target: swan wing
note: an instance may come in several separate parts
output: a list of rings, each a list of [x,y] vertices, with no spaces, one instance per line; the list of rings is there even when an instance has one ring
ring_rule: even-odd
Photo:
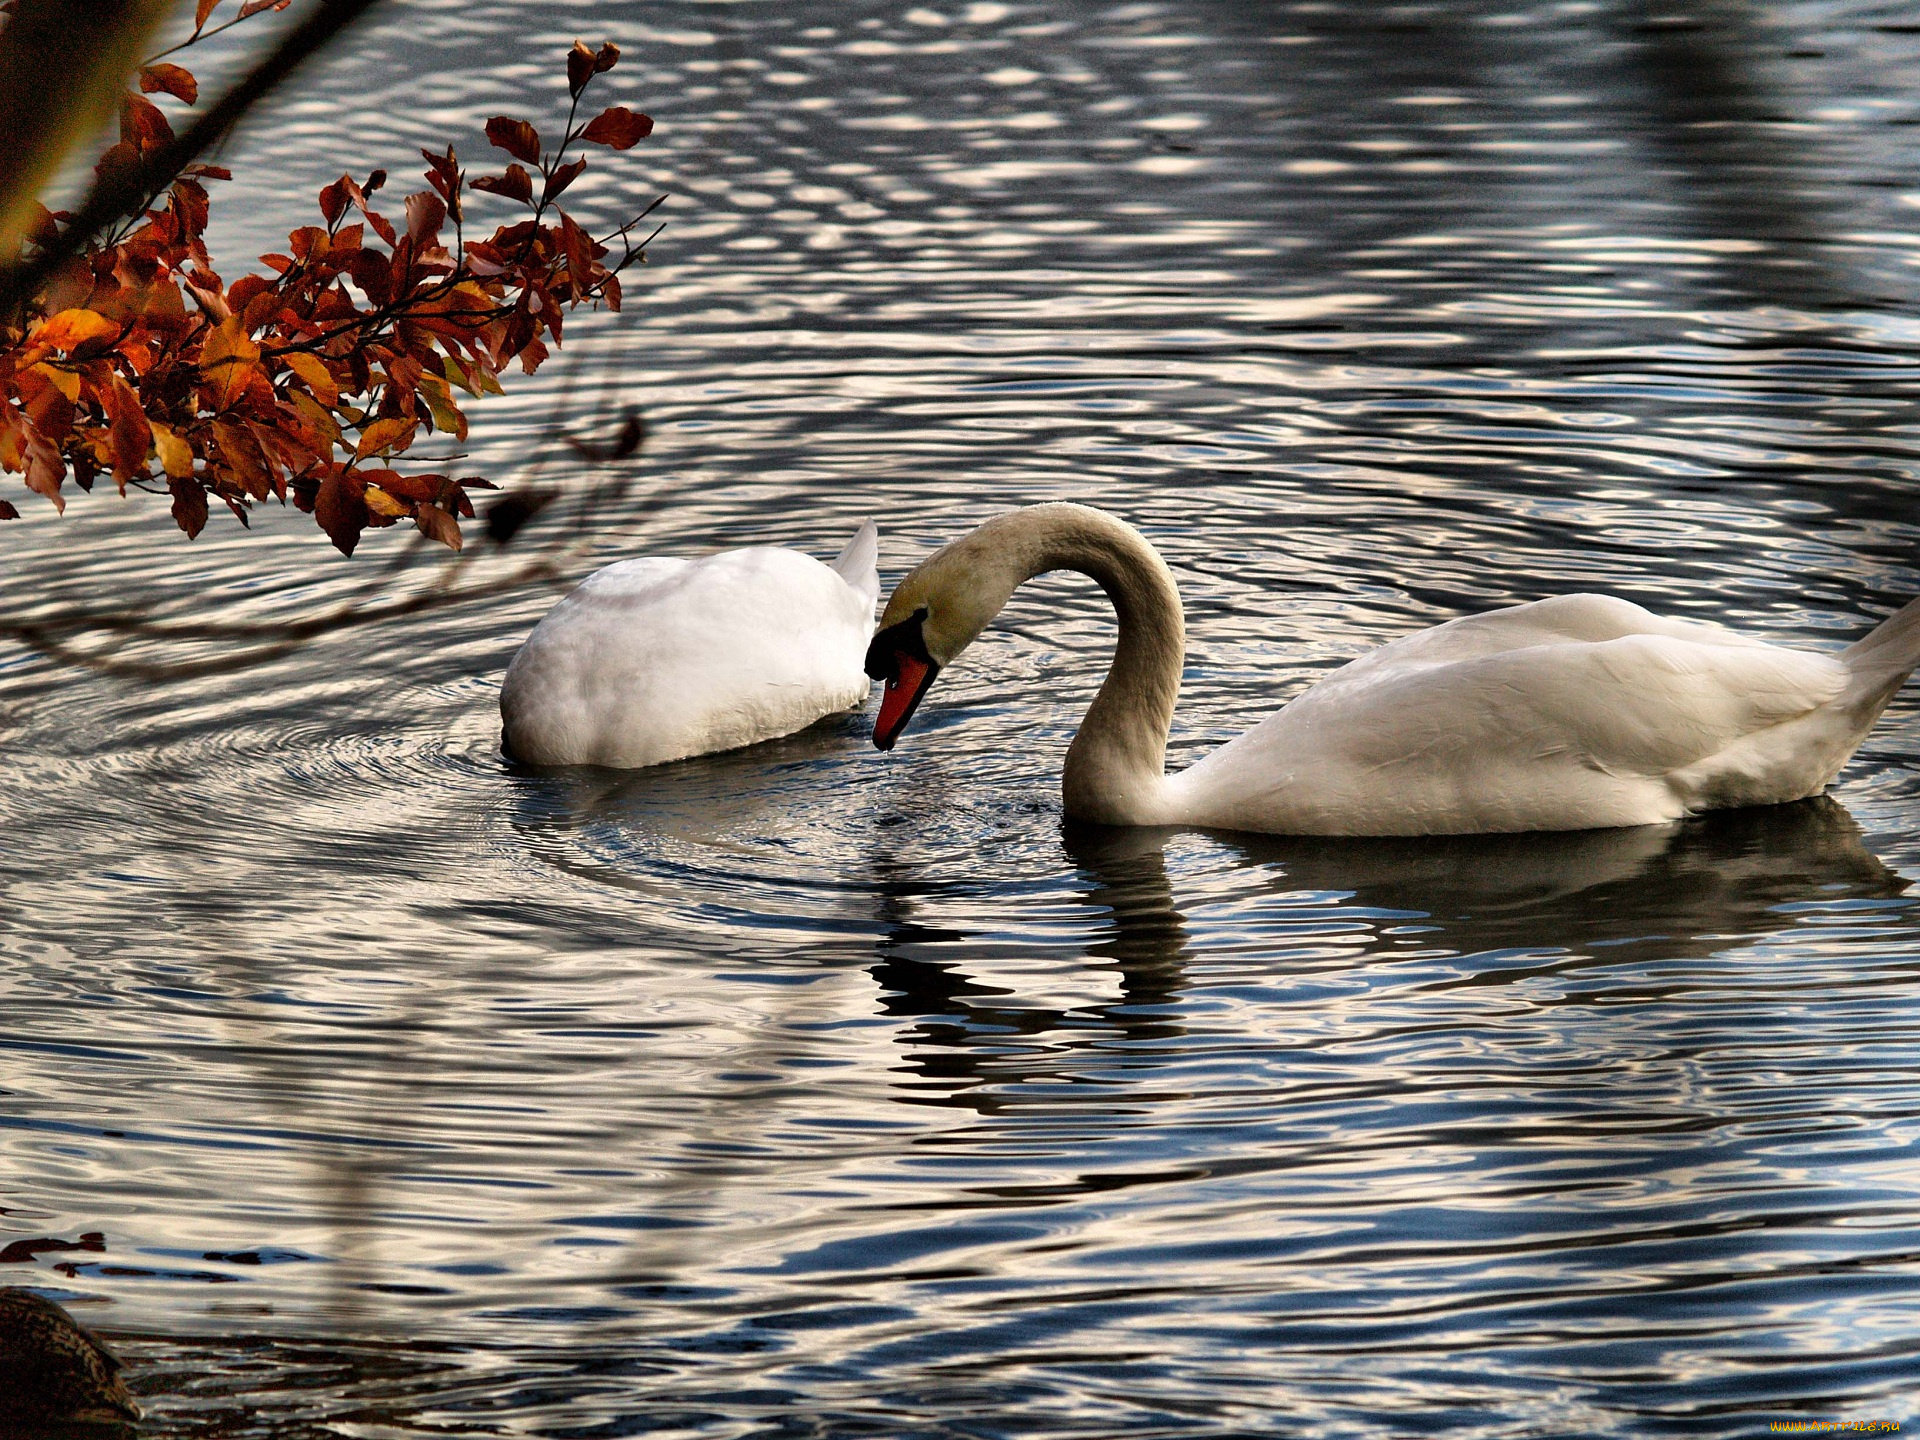
[[[1193,803],[1222,817],[1211,822],[1322,833],[1434,833],[1503,829],[1569,829],[1664,822],[1704,804],[1756,803],[1813,793],[1827,780],[1826,747],[1773,738],[1832,704],[1847,686],[1848,667],[1835,658],[1777,647],[1712,626],[1656,620],[1649,629],[1624,632],[1638,609],[1543,604],[1475,618],[1394,643],[1344,668],[1179,777]]]

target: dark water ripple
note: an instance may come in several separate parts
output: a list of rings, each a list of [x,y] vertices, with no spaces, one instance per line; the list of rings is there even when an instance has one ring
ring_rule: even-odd
[[[338,634],[256,669],[178,684],[106,679],[0,653],[0,1240],[63,1240],[0,1272],[71,1303],[124,1349],[158,1435],[212,1436],[1749,1434],[1776,1420],[1905,1420],[1920,1332],[1920,952],[1907,876],[1920,873],[1915,701],[1900,699],[1827,801],[1643,832],[1423,842],[1304,842],[1197,832],[1096,835],[1060,823],[1058,763],[1112,640],[1093,588],[1057,577],[1026,588],[892,757],[866,749],[863,720],[639,774],[512,771],[496,751],[497,677],[550,591]],[[1165,549],[1187,600],[1192,652],[1173,748],[1182,764],[1363,648],[1460,612],[1586,586],[1818,648],[1843,642],[1920,587],[1915,522],[1920,43],[1901,8],[1868,0],[1769,7],[954,3],[411,4],[396,7],[236,146],[251,203],[227,205],[218,249],[230,274],[304,218],[319,184],[455,134],[477,168],[484,117],[517,109],[582,24],[629,47],[613,89],[660,121],[655,140],[576,186],[578,214],[602,225],[662,189],[669,225],[624,314],[570,326],[570,359],[476,412],[472,468],[520,466],[566,391],[641,406],[652,425],[642,488],[570,564],[771,539],[827,555],[874,514],[887,574],[999,507],[1071,495],[1127,514]],[[361,595],[375,574],[278,515],[182,543],[134,502],[94,497],[7,527],[9,592],[51,609],[123,597],[175,617],[277,622]]]

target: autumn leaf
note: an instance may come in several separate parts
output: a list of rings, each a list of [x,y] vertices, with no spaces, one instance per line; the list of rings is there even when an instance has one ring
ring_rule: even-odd
[[[71,404],[77,404],[79,400],[80,377],[74,371],[50,365],[43,362],[30,367],[31,371],[47,380]]]
[[[171,512],[180,529],[192,540],[204,529],[208,516],[207,496],[205,490],[190,478],[169,476],[169,489],[173,498]]]
[[[606,41],[595,55],[594,68],[596,74],[610,70],[617,62],[621,53],[616,45]]]
[[[339,388],[325,364],[316,356],[308,352],[294,351],[279,357],[304,383],[316,399],[329,406],[338,402]]]
[[[364,482],[350,473],[342,471],[331,474],[320,484],[314,503],[314,513],[317,521],[342,554],[351,556],[370,515],[364,499]]]
[[[230,315],[210,331],[204,343],[199,368],[206,378],[215,409],[223,410],[231,407],[244,395],[253,381],[263,374],[259,363],[261,348],[245,331],[239,319]]]
[[[30,489],[47,497],[59,513],[64,513],[65,498],[59,493],[67,469],[58,449],[36,430],[25,428],[25,482]]]
[[[555,168],[548,180],[544,196],[549,200],[557,199],[586,167],[587,161],[582,158]]]
[[[122,96],[121,121],[121,142],[132,146],[142,154],[148,154],[172,142],[174,133],[163,112],[151,102],[138,95],[129,93]]]
[[[561,211],[563,247],[568,263],[568,275],[576,297],[582,295],[589,284],[593,267],[592,242],[571,217]]]
[[[417,527],[422,534],[447,546],[457,552],[463,548],[463,539],[456,519],[449,513],[430,503],[422,503],[415,508],[414,517]]]
[[[127,480],[145,472],[148,453],[152,443],[151,427],[132,388],[120,376],[114,375],[107,397],[114,478],[123,492]]]
[[[0,521],[9,520],[16,520],[20,518],[20,511],[10,502],[0,500]]]
[[[190,480],[193,476],[193,448],[173,432],[173,428],[149,417],[147,424],[153,432],[153,450],[160,458],[160,468],[166,471],[168,478],[175,480]]]
[[[568,54],[567,61],[567,71],[570,96],[577,98],[594,74],[594,53],[576,38]]]
[[[207,19],[218,4],[220,0],[197,0],[195,16],[195,30],[196,34],[205,24]]]
[[[436,243],[440,228],[447,214],[447,208],[441,197],[429,191],[416,193],[408,197],[405,204],[408,228],[406,233],[417,249]]]
[[[447,381],[431,375],[422,375],[419,382],[421,392],[427,399],[434,426],[440,432],[453,435],[457,440],[464,441],[468,434],[468,421],[453,399]]]
[[[363,500],[371,514],[387,518],[410,518],[414,508],[413,503],[390,494],[381,487],[369,484],[363,492]]]
[[[404,437],[410,437],[417,424],[409,417],[393,417],[376,421],[364,427],[356,447],[356,459],[387,450]]]
[[[493,117],[486,122],[485,132],[490,143],[529,164],[538,163],[541,153],[541,144],[536,129],[527,122],[506,117]]]
[[[580,138],[621,151],[629,149],[652,132],[653,122],[650,116],[634,112],[623,106],[615,106],[604,111],[585,127]]]
[[[246,0],[239,13],[238,19],[246,19],[252,15],[269,9],[286,10],[293,0]]]
[[[119,333],[121,326],[91,309],[71,308],[56,314],[31,334],[28,340],[29,349],[40,348],[70,352],[88,340]]]
[[[505,173],[499,176],[484,176],[469,182],[473,188],[527,203],[532,201],[532,191],[529,173],[519,164],[510,164]]]
[[[160,62],[143,67],[140,72],[140,87],[143,93],[168,93],[190,105],[197,103],[198,84],[192,73],[175,64]]]
[[[322,188],[318,195],[320,209],[329,227],[334,226],[345,212],[350,202],[350,187],[356,188],[350,177],[343,175],[340,179]]]

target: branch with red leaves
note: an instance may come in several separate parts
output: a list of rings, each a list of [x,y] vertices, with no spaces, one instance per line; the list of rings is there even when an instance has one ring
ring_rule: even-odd
[[[643,256],[647,241],[628,238],[657,201],[610,235],[596,240],[557,203],[588,163],[567,154],[582,142],[625,151],[652,132],[651,119],[619,105],[577,124],[582,93],[620,57],[611,43],[594,52],[576,41],[566,60],[571,104],[559,144],[548,150],[530,122],[499,116],[486,123],[487,139],[517,162],[469,182],[452,149],[425,151],[427,189],[405,197],[397,224],[373,206],[387,173],[335,180],[318,194],[322,221],[291,233],[286,253],[261,257],[270,271],[223,283],[203,242],[211,204],[205,182],[231,179],[222,167],[188,165],[124,232],[101,238],[58,271],[27,314],[0,323],[0,465],[63,510],[66,476],[89,491],[97,478],[171,493],[173,518],[191,538],[202,529],[216,500],[246,524],[252,504],[273,497],[308,511],[341,551],[351,555],[364,530],[410,519],[421,533],[458,551],[461,519],[474,516],[469,489],[493,487],[484,479],[402,471],[400,458],[423,433],[465,438],[469,425],[456,394],[501,393],[500,375],[513,360],[531,374],[562,340],[564,313],[583,304],[621,308],[620,272]],[[139,166],[173,142],[172,125],[147,93],[195,103],[198,84],[184,67],[156,61],[140,71],[141,93],[123,97],[120,140],[100,159],[98,173]],[[532,214],[482,240],[464,240],[464,201],[476,189],[526,205]],[[44,212],[30,245],[55,242],[65,215]],[[203,26],[218,0],[201,0],[196,22]],[[276,0],[246,0],[241,19]],[[19,518],[16,507],[0,499],[0,519]]]

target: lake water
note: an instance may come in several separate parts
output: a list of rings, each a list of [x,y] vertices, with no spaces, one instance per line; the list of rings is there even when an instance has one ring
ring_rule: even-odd
[[[115,1338],[159,1436],[1311,1436],[1760,1434],[1775,1420],[1908,1421],[1920,1357],[1920,693],[1899,698],[1827,800],[1656,829],[1473,841],[1308,842],[1196,832],[1082,833],[1061,824],[1059,762],[1112,643],[1110,610],[1085,580],[1030,585],[883,757],[855,715],[773,744],[642,772],[517,773],[498,753],[497,681],[551,587],[333,635],[264,666],[196,678],[103,677],[0,650],[0,1282],[36,1286]],[[556,122],[556,62],[576,33],[627,48],[606,92],[655,116],[654,139],[589,171],[577,206],[601,224],[664,190],[666,227],[621,316],[578,323],[553,367],[477,410],[468,469],[519,474],[556,410],[589,431],[632,403],[652,427],[633,487],[565,566],[771,540],[827,556],[873,515],[889,585],[929,547],[1016,503],[1076,497],[1128,517],[1168,556],[1189,609],[1190,660],[1172,749],[1181,765],[1363,649],[1456,614],[1583,587],[1829,649],[1918,592],[1920,31],[1908,4],[1278,3],[449,3],[393,4],[241,138],[219,237],[227,277],[311,215],[317,186],[451,136],[477,171],[488,114]],[[189,545],[149,500],[93,495],[0,535],[10,606],[153,605],[171,617],[281,620],[437,574],[387,531],[344,561],[301,516],[216,521]]]

